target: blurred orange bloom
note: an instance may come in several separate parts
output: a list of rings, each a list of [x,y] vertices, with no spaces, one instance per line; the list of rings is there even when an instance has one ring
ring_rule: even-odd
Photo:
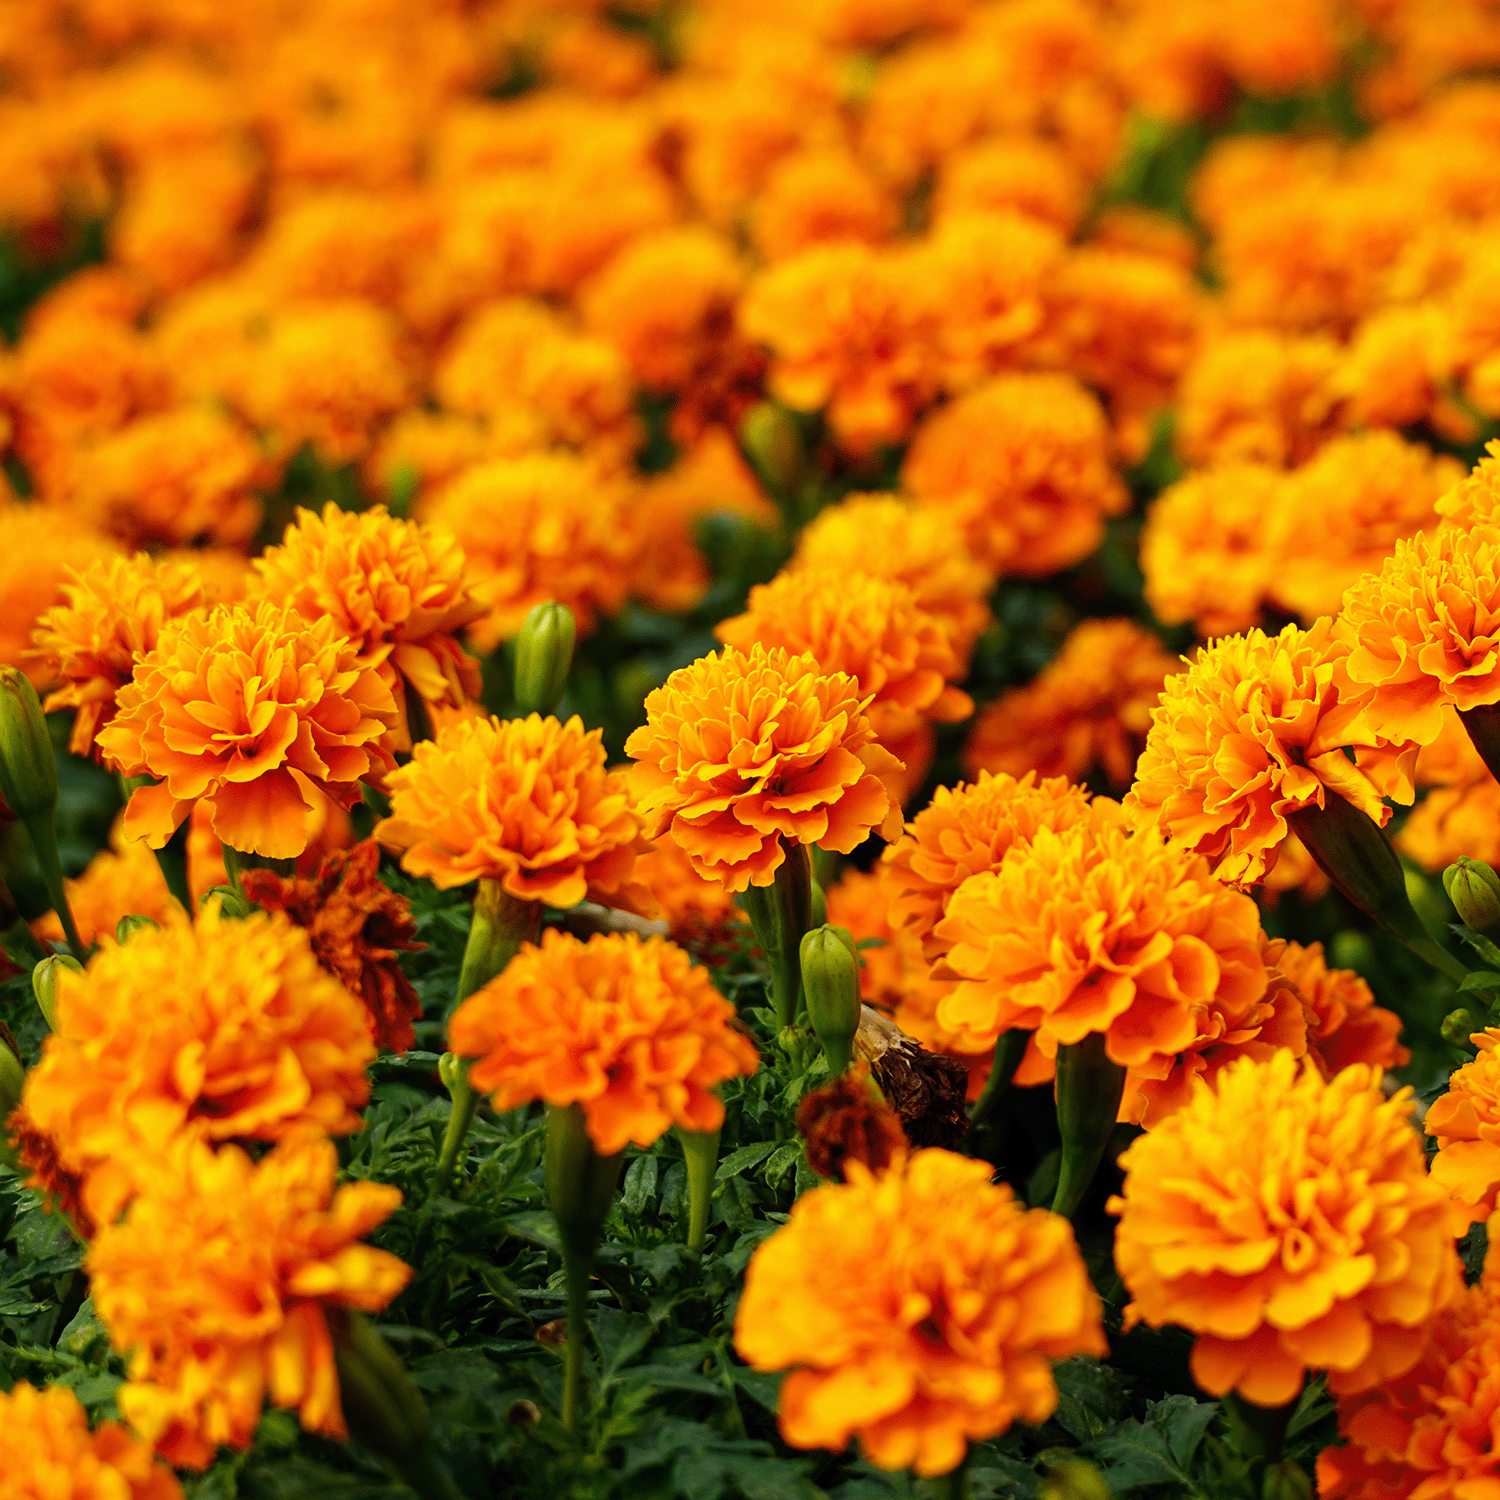
[[[110,847],[99,851],[79,877],[64,880],[64,890],[83,943],[113,943],[116,923],[127,914],[142,914],[160,923],[172,916],[184,916],[181,906],[171,894],[157,858],[143,842],[126,840],[122,835],[122,819],[117,819],[110,836]],[[34,934],[44,942],[61,942],[66,939],[58,913],[49,910],[31,924]]]
[[[1480,458],[1469,475],[1459,479],[1437,502],[1436,507],[1443,525],[1460,529],[1500,524],[1500,438],[1486,443],[1486,456]]]
[[[743,927],[746,918],[718,880],[707,880],[698,874],[679,845],[669,837],[658,840],[637,857],[634,875],[655,900],[669,928],[668,937],[712,963],[711,949],[730,940],[734,927]]]
[[[1478,1057],[1453,1072],[1446,1091],[1430,1104],[1422,1127],[1437,1139],[1438,1151],[1432,1162],[1432,1176],[1475,1221],[1489,1217],[1496,1209],[1497,1190],[1500,1186],[1500,1050],[1500,1029],[1490,1027],[1469,1038],[1478,1049]]]
[[[1265,942],[1265,962],[1296,987],[1308,1011],[1308,1049],[1330,1077],[1357,1063],[1388,1069],[1402,1066],[1410,1060],[1410,1051],[1398,1043],[1403,1023],[1397,1014],[1376,1004],[1368,983],[1354,971],[1328,968],[1321,943],[1306,945],[1280,938]]]

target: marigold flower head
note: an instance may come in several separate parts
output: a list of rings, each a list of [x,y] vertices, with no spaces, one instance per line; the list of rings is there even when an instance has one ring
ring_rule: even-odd
[[[162,848],[198,800],[212,807],[214,831],[231,848],[276,858],[295,857],[305,849],[317,792],[348,808],[361,799],[360,779],[387,770],[391,759],[378,743],[396,721],[393,696],[375,669],[359,665],[357,644],[343,637],[328,615],[308,623],[298,613],[263,600],[251,605],[222,605],[206,616],[188,616],[168,623],[118,695],[119,712],[96,739],[103,757],[126,775],[164,778],[134,791],[126,810],[126,835]]]
[[[1490,1027],[1470,1037],[1479,1054],[1452,1074],[1447,1091],[1430,1104],[1423,1123],[1424,1131],[1437,1139],[1438,1151],[1432,1162],[1432,1176],[1475,1222],[1496,1212],[1497,1191],[1500,1187],[1500,1051],[1500,1029]]]
[[[1077,226],[1088,204],[1088,186],[1056,145],[1044,139],[1021,137],[989,137],[955,151],[941,163],[933,200],[934,219],[941,221],[957,213],[1011,211],[1031,217],[1068,236]]]
[[[301,509],[280,543],[256,559],[253,595],[290,607],[310,623],[326,615],[358,647],[356,662],[362,668],[377,668],[392,693],[399,718],[392,749],[408,750],[411,738],[407,720],[406,686],[427,703],[456,705],[479,695],[480,667],[460,646],[453,633],[485,613],[485,605],[471,596],[465,577],[463,553],[449,534],[391,516],[382,506],[354,515],[329,502],[321,516]]]
[[[1157,636],[1127,619],[1083,621],[1070,632],[1057,656],[1030,685],[1008,691],[976,719],[964,749],[964,770],[973,777],[983,770],[1021,775],[1034,770],[1038,776],[1080,779],[1096,766],[1103,769],[1111,786],[1122,792],[1129,784],[1165,678],[1181,668],[1179,661],[1163,649]]]
[[[827,572],[862,572],[905,584],[912,592],[919,608],[947,628],[960,661],[967,661],[974,642],[991,621],[986,600],[994,585],[994,574],[967,550],[961,522],[943,509],[915,505],[893,494],[854,495],[821,511],[800,533],[791,567]]]
[[[713,949],[730,940],[732,929],[744,923],[743,914],[721,882],[702,878],[678,844],[670,837],[658,840],[636,858],[634,876],[656,902],[673,941],[711,963]]]
[[[137,1438],[118,1422],[103,1422],[91,1433],[87,1413],[71,1388],[54,1385],[39,1390],[22,1380],[0,1396],[0,1419],[12,1448],[0,1493],[4,1500],[181,1500],[182,1488],[172,1470],[157,1460],[150,1443]]]
[[[873,829],[890,839],[900,830],[900,810],[891,804],[881,779],[900,765],[878,745],[855,680],[842,674],[823,675],[814,657],[756,644],[745,654],[730,646],[675,672],[645,700],[647,723],[632,733],[624,749],[637,763],[629,772],[634,800],[651,839],[669,831],[702,877],[721,880],[731,893],[771,884],[785,858],[784,839],[850,853]]]
[[[1469,475],[1462,477],[1438,499],[1435,507],[1444,525],[1460,529],[1500,524],[1500,438],[1486,443],[1486,456],[1480,458]]]
[[[182,907],[171,894],[156,856],[144,843],[123,839],[121,819],[117,819],[110,837],[110,847],[99,851],[79,877],[64,880],[64,891],[83,944],[112,943],[119,918],[132,913],[145,915],[160,923],[172,915],[182,915]],[[49,911],[31,923],[34,934],[44,942],[66,940],[60,919],[55,911]]]
[[[1049,1363],[1076,1353],[1105,1353],[1099,1305],[1067,1221],[1045,1210],[1023,1210],[1006,1185],[991,1183],[989,1165],[935,1147],[900,1157],[880,1175],[850,1160],[845,1184],[827,1184],[800,1196],[786,1225],[754,1251],[734,1325],[736,1349],[757,1370],[792,1369],[780,1389],[778,1419],[783,1437],[795,1447],[841,1450],[857,1435],[866,1458],[883,1468],[942,1475],[961,1464],[969,1440],[994,1436],[1016,1420],[1039,1424],[1053,1412],[1058,1398]]]
[[[1500,701],[1500,528],[1478,526],[1467,529],[1446,528],[1399,542],[1378,573],[1366,574],[1345,592],[1342,618],[1355,643],[1346,662],[1348,677],[1359,687],[1374,690],[1369,716],[1384,732],[1424,744],[1440,735],[1449,703],[1464,711]]]
[[[114,715],[118,690],[131,679],[137,659],[155,648],[163,623],[200,608],[206,601],[201,573],[187,561],[139,553],[132,557],[106,556],[76,570],[62,588],[64,600],[41,617],[33,634],[34,652],[48,681],[63,684],[46,697],[45,710],[76,709],[69,749],[83,756],[91,751],[97,729]]]
[[[242,877],[246,898],[266,911],[281,912],[307,933],[319,965],[365,1002],[377,1047],[403,1053],[414,1044],[412,1021],[421,1017],[422,1004],[413,986],[398,965],[399,952],[420,950],[427,945],[414,940],[416,931],[409,901],[378,880],[379,848],[373,839],[326,855],[314,879],[286,879],[268,870],[246,870]]]
[[[1354,971],[1328,968],[1321,943],[1305,945],[1289,940],[1268,940],[1265,947],[1265,963],[1295,986],[1308,1011],[1308,1051],[1321,1063],[1330,1078],[1355,1063],[1386,1069],[1402,1066],[1410,1060],[1410,1052],[1398,1042],[1403,1023],[1397,1014],[1376,1004],[1368,983]]]
[[[215,1142],[240,1138],[275,1140],[308,1128],[336,1134],[358,1129],[369,1086],[365,1069],[376,1053],[365,1008],[344,986],[320,968],[307,935],[281,915],[254,913],[244,921],[225,920],[211,901],[191,924],[182,916],[97,951],[82,974],[59,969],[55,1024],[23,1092],[23,1104],[34,1125],[54,1138],[64,1167],[87,1174],[83,1201],[97,1222],[108,1223],[133,1191],[140,1162],[181,1133]]]
[[[493,460],[468,469],[435,496],[427,519],[453,536],[462,550],[472,593],[490,612],[470,627],[470,639],[482,655],[515,635],[533,605],[551,599],[571,609],[581,635],[592,630],[597,614],[614,615],[625,601],[637,547],[628,519],[629,493],[618,480],[605,477],[584,459],[563,453],[538,453],[519,458]]]
[[[809,1166],[821,1177],[843,1182],[847,1165],[852,1159],[874,1173],[882,1172],[910,1148],[899,1116],[872,1081],[869,1063],[860,1060],[829,1083],[807,1093],[797,1109],[797,1130],[804,1139]]]
[[[534,713],[524,720],[475,719],[456,722],[415,747],[412,759],[387,779],[392,814],[376,826],[375,838],[387,847],[402,850],[402,868],[445,889],[483,878],[500,880],[510,895],[567,909],[585,898],[591,889],[611,893],[629,881],[639,843],[639,822],[632,811],[622,771],[607,771],[601,730],[586,731],[577,715],[564,723]]]
[[[929,960],[940,956],[946,945],[934,934],[955,892],[974,874],[997,869],[1013,848],[1024,846],[1042,827],[1062,832],[1091,818],[1089,792],[1061,778],[1041,780],[1032,772],[1018,779],[1007,773],[994,774],[981,770],[973,783],[937,789],[929,805],[920,812],[884,856],[893,895],[891,921],[912,931]]]
[[[336,1439],[346,1436],[328,1314],[338,1309],[381,1310],[404,1288],[412,1271],[393,1255],[358,1242],[387,1218],[402,1200],[398,1189],[365,1181],[337,1187],[338,1155],[331,1141],[302,1136],[285,1141],[256,1163],[233,1144],[215,1151],[199,1140],[181,1139],[150,1171],[125,1220],[100,1231],[86,1261],[96,1308],[126,1362],[129,1378],[116,1397],[123,1415],[174,1465],[205,1469],[219,1446],[249,1447],[266,1398],[298,1413],[304,1428]]]
[[[1132,814],[1209,857],[1221,879],[1248,885],[1262,880],[1289,830],[1286,815],[1340,795],[1383,827],[1391,814],[1382,797],[1411,803],[1415,745],[1385,735],[1387,720],[1372,718],[1364,695],[1351,697],[1342,669],[1349,644],[1325,617],[1306,632],[1291,624],[1274,638],[1257,630],[1213,642],[1166,683],[1125,805]]]
[[[814,244],[847,241],[879,243],[888,237],[897,224],[897,206],[887,188],[844,148],[814,148],[786,154],[771,170],[753,205],[750,230],[756,249],[769,263],[786,259]]]
[[[1294,1399],[1308,1370],[1328,1370],[1331,1389],[1342,1395],[1368,1389],[1405,1372],[1420,1356],[1429,1320],[1461,1292],[1462,1282],[1447,1197],[1426,1172],[1420,1139],[1410,1126],[1411,1090],[1385,1098],[1378,1071],[1359,1064],[1325,1083],[1316,1068],[1281,1050],[1268,1060],[1240,1059],[1124,1153],[1125,1184],[1108,1208],[1119,1216],[1114,1259],[1131,1297],[1126,1323],[1178,1324],[1198,1335],[1192,1358],[1194,1380],[1213,1396],[1234,1390],[1254,1404],[1275,1407]]]
[[[449,1044],[457,1054],[474,1059],[468,1075],[473,1088],[489,1093],[497,1110],[539,1099],[555,1105],[580,1104],[590,1138],[601,1155],[616,1155],[630,1141],[646,1149],[673,1124],[694,1133],[719,1129],[724,1108],[714,1089],[725,1079],[755,1072],[759,1060],[752,1041],[732,1025],[734,1010],[683,950],[661,939],[642,940],[633,934],[596,935],[586,943],[550,928],[539,946],[527,944],[500,975],[460,1005],[449,1023]]]
[[[1104,518],[1124,512],[1128,496],[1111,463],[1109,429],[1097,400],[1071,377],[1053,373],[1000,376],[941,408],[918,429],[903,466],[903,481],[920,502],[951,508],[964,523],[970,548],[988,567],[1025,576],[1044,576],[1088,557],[1103,539]]]

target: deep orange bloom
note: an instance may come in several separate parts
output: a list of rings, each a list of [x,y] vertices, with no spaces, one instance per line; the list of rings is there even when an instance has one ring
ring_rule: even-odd
[[[1295,986],[1308,1011],[1308,1049],[1331,1077],[1356,1062],[1386,1069],[1402,1066],[1410,1060],[1410,1052],[1398,1043],[1403,1021],[1393,1012],[1376,1004],[1368,983],[1354,971],[1328,968],[1321,943],[1306,945],[1278,938],[1265,944],[1265,963]]]
[[[47,1036],[41,1059],[27,1077],[22,1103],[35,1126],[55,1139],[63,1166],[88,1175],[83,1200],[97,1223],[109,1223],[134,1189],[138,1167],[180,1133],[217,1142],[241,1137],[275,1141],[301,1128],[342,1133],[358,1129],[369,1086],[365,1070],[375,1053],[364,1006],[318,964],[306,934],[279,915],[253,914],[243,922],[223,919],[211,902],[192,925],[180,918],[98,950],[82,975],[59,970],[55,1030]]]
[[[344,808],[361,800],[360,778],[389,769],[390,758],[378,743],[396,721],[392,694],[375,669],[358,665],[358,646],[340,635],[331,617],[307,623],[296,611],[261,601],[253,605],[221,606],[205,617],[186,617],[169,623],[118,697],[119,712],[96,740],[104,757],[125,775],[164,778],[134,791],[126,812],[126,834],[162,848],[198,799],[212,806],[214,830],[227,846],[276,858],[295,857],[306,847],[315,794],[320,791]]]
[[[45,1211],[63,1213],[80,1239],[91,1239],[96,1230],[95,1223],[83,1201],[83,1177],[64,1165],[59,1154],[57,1142],[48,1134],[35,1126],[24,1108],[18,1106],[0,1126],[10,1139],[20,1164],[26,1169],[25,1185],[41,1194]]]
[[[524,720],[475,719],[456,722],[416,747],[412,759],[388,778],[392,814],[376,826],[375,838],[387,847],[402,850],[402,868],[447,889],[481,878],[500,879],[509,895],[566,909],[582,901],[591,889],[614,892],[630,879],[641,832],[626,791],[624,773],[607,771],[601,730],[586,731],[577,715],[564,723],[534,713]]]
[[[900,809],[892,805],[880,778],[900,764],[877,744],[855,682],[843,674],[824,675],[813,657],[755,645],[746,654],[729,647],[675,672],[645,700],[647,723],[630,736],[624,749],[637,763],[630,771],[632,795],[652,839],[669,831],[703,877],[720,879],[732,893],[771,884],[785,858],[784,839],[849,853],[874,829],[891,838],[899,831]]]
[[[792,1369],[781,1387],[777,1416],[783,1437],[795,1447],[841,1450],[857,1435],[866,1459],[886,1469],[912,1468],[924,1477],[947,1473],[962,1463],[969,1440],[995,1436],[1017,1420],[1037,1424],[1049,1417],[1058,1402],[1050,1361],[1081,1353],[1104,1356],[1099,1304],[1066,1220],[1043,1209],[1024,1210],[1006,1185],[990,1183],[990,1165],[933,1147],[900,1157],[879,1176],[850,1160],[845,1184],[827,1184],[798,1197],[787,1224],[754,1251],[734,1324],[736,1349],[757,1370]]]
[[[41,617],[33,634],[34,656],[46,681],[63,684],[48,695],[43,706],[49,712],[69,708],[76,710],[68,748],[77,755],[89,754],[99,727],[114,715],[118,690],[131,679],[137,659],[155,648],[163,623],[198,609],[206,603],[203,579],[193,564],[179,558],[158,558],[140,552],[131,558],[107,556],[74,571],[61,590],[64,600]]]
[[[274,1404],[297,1411],[305,1429],[340,1439],[346,1435],[328,1316],[329,1309],[382,1310],[410,1279],[411,1269],[390,1253],[358,1243],[401,1203],[399,1189],[366,1181],[335,1187],[338,1155],[332,1142],[304,1136],[283,1142],[257,1163],[232,1144],[215,1151],[199,1140],[182,1139],[144,1174],[141,1193],[122,1222],[104,1228],[91,1245],[87,1266],[96,1307],[115,1347],[126,1357],[129,1379],[116,1396],[122,1413],[173,1465],[206,1468],[219,1445],[249,1447],[267,1394]]]
[[[475,1059],[468,1075],[474,1088],[491,1094],[496,1109],[508,1109],[538,1098],[554,1105],[580,1104],[591,1140],[602,1155],[617,1154],[631,1141],[645,1149],[674,1124],[694,1133],[719,1129],[724,1108],[714,1088],[725,1079],[755,1072],[759,1060],[753,1043],[732,1025],[734,1010],[683,950],[659,938],[643,942],[635,934],[593,936],[587,943],[549,928],[538,945],[526,944],[501,974],[461,1004],[449,1023],[449,1044],[456,1054]]]
[[[1308,1369],[1329,1371],[1330,1386],[1341,1395],[1369,1389],[1408,1370],[1421,1354],[1429,1319],[1460,1295],[1462,1284],[1447,1196],[1427,1175],[1419,1138],[1410,1126],[1411,1090],[1385,1098],[1378,1069],[1349,1067],[1330,1082],[1283,1050],[1265,1062],[1242,1058],[1124,1153],[1125,1185],[1108,1207],[1120,1217],[1114,1258],[1132,1298],[1126,1323],[1179,1324],[1198,1335],[1192,1358],[1194,1380],[1213,1396],[1233,1390],[1257,1405],[1279,1406],[1295,1398]]]
[[[771,171],[764,187],[752,205],[750,230],[756,248],[766,261],[781,261],[817,243],[852,241],[875,243],[885,240],[897,223],[897,207],[887,189],[849,151],[836,147],[807,149],[784,156]]]
[[[23,1381],[0,1395],[0,1423],[7,1435],[7,1470],[0,1484],[2,1500],[181,1500],[182,1489],[171,1469],[157,1460],[150,1443],[141,1441],[119,1422],[106,1422],[90,1433],[87,1413],[70,1387],[53,1385],[40,1390]]]
[[[1500,1029],[1491,1027],[1469,1038],[1478,1049],[1476,1058],[1452,1073],[1447,1091],[1430,1104],[1423,1125],[1425,1132],[1437,1138],[1438,1151],[1432,1162],[1432,1176],[1475,1221],[1486,1218],[1496,1211],[1497,1190],[1500,1186],[1500,1050]]]
[[[1166,683],[1125,806],[1137,817],[1209,857],[1221,879],[1246,884],[1262,880],[1289,830],[1285,815],[1341,795],[1383,827],[1391,815],[1383,796],[1410,804],[1416,747],[1372,712],[1365,696],[1351,697],[1343,669],[1349,643],[1326,617],[1306,632],[1291,624],[1272,639],[1258,629],[1214,642]]]
[[[1080,779],[1097,766],[1103,769],[1112,788],[1122,792],[1130,783],[1165,678],[1181,668],[1179,660],[1164,650],[1158,636],[1127,619],[1084,621],[1072,630],[1055,658],[1030,685],[1007,691],[975,720],[964,749],[964,768],[971,777],[983,770],[1021,775],[1034,770],[1038,776]]]
[[[464,574],[464,555],[450,535],[391,516],[382,506],[354,515],[329,502],[320,515],[301,509],[279,546],[271,547],[256,561],[252,598],[265,598],[294,610],[310,623],[326,616],[357,646],[356,665],[377,669],[393,695],[399,719],[389,748],[405,752],[411,745],[406,688],[432,705],[455,706],[480,694],[480,664],[463,650],[454,633],[486,613],[486,606],[471,595]]]
[[[378,880],[379,848],[372,838],[349,849],[328,853],[314,879],[285,879],[268,870],[245,870],[242,879],[247,899],[268,911],[280,912],[307,932],[318,963],[365,1003],[377,1047],[397,1052],[407,1051],[414,1043],[412,1023],[422,1015],[421,1000],[398,964],[399,952],[420,950],[409,901]]]

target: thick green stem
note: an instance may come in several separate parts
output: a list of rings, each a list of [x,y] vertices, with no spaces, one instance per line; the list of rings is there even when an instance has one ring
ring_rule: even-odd
[[[222,857],[228,882],[235,895],[248,907],[249,903],[245,895],[242,882],[242,871],[245,867],[243,857],[239,851],[226,844],[221,844]]]
[[[1286,1434],[1301,1394],[1285,1405],[1271,1408],[1260,1406],[1231,1391],[1223,1399],[1236,1445],[1246,1457],[1263,1459],[1270,1465],[1277,1464],[1283,1456]]]
[[[564,1350],[564,1376],[561,1406],[561,1421],[566,1428],[576,1429],[581,1399],[584,1350],[589,1331],[588,1318],[588,1295],[593,1259],[592,1249],[586,1253],[569,1250],[565,1244],[563,1256],[567,1301],[567,1326]]]
[[[453,1181],[459,1158],[476,1113],[479,1097],[467,1081],[468,1061],[446,1052],[439,1061],[440,1078],[448,1088],[452,1104],[441,1150],[433,1175],[430,1197],[435,1198],[446,1195]]]
[[[812,888],[811,865],[807,847],[800,843],[787,846],[785,858],[770,887],[748,887],[741,901],[772,972],[772,1001],[779,1029],[789,1026],[797,1019],[801,988],[800,943],[812,924]]]
[[[49,896],[58,915],[73,954],[81,959],[85,954],[64,888],[53,810],[49,809],[21,819],[31,839],[41,874]]]
[[[687,1244],[691,1249],[701,1251],[706,1241],[719,1154],[720,1131],[688,1132],[679,1127],[676,1131],[684,1152],[689,1193],[689,1224]]]
[[[1024,1029],[1014,1028],[1001,1034],[996,1043],[992,1068],[980,1096],[970,1108],[971,1129],[979,1128],[987,1123],[994,1109],[1011,1082],[1025,1054],[1032,1033]]]
[[[1077,1043],[1059,1048],[1056,1061],[1056,1088],[1059,1126],[1062,1137],[1060,1175],[1051,1210],[1066,1217],[1073,1216],[1092,1182],[1117,1119],[1127,1070],[1107,1057],[1104,1033],[1090,1033]]]
[[[461,967],[456,999],[461,1002],[502,972],[523,944],[536,941],[540,929],[542,902],[515,898],[506,892],[500,880],[486,877],[479,881],[468,938]]]
[[[1469,735],[1471,741],[1493,776],[1500,782],[1500,703],[1459,712],[1459,717]]]
[[[968,1490],[966,1479],[967,1457],[964,1463],[944,1474],[931,1477],[927,1481],[935,1500],[965,1500]]]

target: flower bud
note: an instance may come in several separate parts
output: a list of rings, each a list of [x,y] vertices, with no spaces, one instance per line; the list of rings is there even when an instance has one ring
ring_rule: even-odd
[[[39,814],[51,815],[59,798],[56,759],[39,697],[24,673],[14,666],[0,666],[0,793],[17,818],[25,820]]]
[[[1262,1489],[1262,1500],[1314,1500],[1316,1492],[1312,1479],[1298,1463],[1290,1459],[1285,1459],[1268,1469],[1264,1477]]]
[[[786,496],[798,484],[805,466],[804,446],[796,418],[786,409],[772,402],[762,401],[750,408],[740,422],[739,435],[741,445],[756,474],[774,497]]]
[[[1455,1047],[1471,1047],[1470,1037],[1484,1029],[1484,1023],[1466,1008],[1460,1008],[1450,1012],[1443,1020],[1440,1028],[1443,1039]]]
[[[37,963],[32,972],[32,988],[39,1007],[49,1027],[55,1029],[55,1013],[57,977],[59,968],[66,968],[78,973],[83,973],[83,965],[71,956],[54,954]]]
[[[133,913],[120,918],[116,926],[115,935],[118,942],[122,944],[127,943],[135,934],[144,930],[159,930],[159,924],[153,919],[143,914]]]
[[[803,991],[809,1019],[827,1057],[830,1075],[837,1078],[849,1066],[853,1055],[853,1040],[859,1025],[861,1010],[859,962],[855,941],[846,928],[825,924],[804,934],[799,951]]]
[[[1111,1500],[1111,1491],[1096,1467],[1085,1460],[1066,1460],[1053,1466],[1038,1490],[1039,1500]]]
[[[248,917],[250,908],[243,895],[229,885],[216,885],[208,888],[200,899],[200,908],[211,899],[216,899],[219,904],[220,913],[223,917],[241,920]]]
[[[1444,871],[1442,878],[1444,887],[1460,918],[1469,929],[1493,940],[1500,936],[1500,877],[1490,865],[1482,861],[1462,856]]]
[[[531,608],[515,643],[515,700],[522,715],[535,712],[545,715],[553,713],[562,699],[571,665],[576,636],[576,626],[572,612],[566,607],[551,600]]]

